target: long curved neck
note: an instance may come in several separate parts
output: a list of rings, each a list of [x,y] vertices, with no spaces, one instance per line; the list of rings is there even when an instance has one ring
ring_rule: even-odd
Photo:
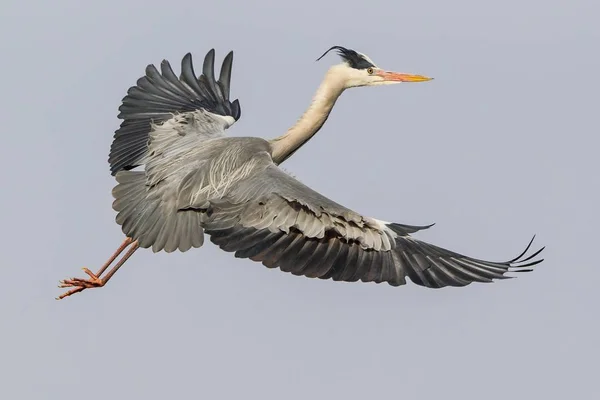
[[[334,69],[330,69],[317,90],[309,107],[293,127],[291,127],[285,134],[270,141],[272,152],[272,157],[275,164],[280,164],[288,158],[318,132],[327,119],[336,101],[345,89],[343,79],[338,75],[336,75]]]

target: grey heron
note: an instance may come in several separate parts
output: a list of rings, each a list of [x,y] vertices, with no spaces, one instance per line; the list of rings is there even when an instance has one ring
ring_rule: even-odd
[[[239,100],[230,101],[230,84],[233,56],[232,51],[224,58],[218,79],[214,71],[215,51],[211,49],[205,56],[200,77],[195,74],[190,53],[182,57],[180,78],[176,76],[168,61],[164,60],[158,69],[152,64],[123,99],[118,117],[123,121],[114,135],[109,157],[110,170],[117,182],[113,192],[116,219],[127,239],[96,273],[84,267],[87,278],[72,278],[61,281],[60,287],[69,288],[58,300],[88,288],[103,287],[138,248],[151,248],[155,252],[185,251],[203,246],[205,234],[222,249],[295,275],[339,281],[387,283],[393,286],[405,285],[407,276],[415,284],[431,288],[458,286],[509,278],[505,273],[529,271],[543,259],[534,259],[544,248],[526,257],[534,238],[517,258],[502,262],[487,261],[463,255],[417,239],[410,235],[433,225],[417,226],[388,222],[360,214],[333,201],[300,182],[278,167],[321,129],[340,95],[348,88],[430,81],[426,76],[386,71],[380,68],[366,55],[340,46],[332,46],[318,60],[334,49],[343,61],[329,68],[310,105],[298,121],[283,135],[270,140],[254,137],[228,137],[225,133],[241,116]],[[124,251],[122,258],[105,274],[107,270]]]

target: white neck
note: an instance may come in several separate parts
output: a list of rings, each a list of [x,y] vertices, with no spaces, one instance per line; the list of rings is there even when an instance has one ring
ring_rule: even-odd
[[[345,89],[343,78],[337,73],[334,67],[329,70],[321,84],[317,90],[309,107],[294,126],[291,127],[285,134],[270,141],[272,152],[272,158],[275,164],[280,164],[288,158],[318,132],[327,119],[336,101]]]

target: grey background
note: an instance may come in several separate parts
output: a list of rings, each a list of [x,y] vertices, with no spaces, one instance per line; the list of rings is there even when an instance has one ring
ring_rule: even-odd
[[[4,0],[0,17],[2,152],[2,225],[0,399],[330,398],[477,399],[595,399],[599,352],[597,232],[600,189],[598,181],[599,6],[592,0],[420,1],[304,1],[285,4],[278,1],[230,2],[103,1],[88,5],[78,1],[34,2]],[[210,48],[216,48],[219,62],[231,48],[235,51],[232,92],[242,103],[242,117],[229,134],[277,137],[300,116],[334,56],[313,62],[326,48],[339,44],[364,52],[383,68],[434,76],[432,83],[353,89],[343,94],[325,128],[284,166],[298,178],[337,201],[367,215],[396,222],[437,225],[417,237],[478,257],[503,260],[517,254],[535,232],[538,244],[547,246],[546,260],[535,272],[492,285],[476,284],[460,289],[428,290],[411,284],[399,288],[370,284],[343,284],[295,277],[225,253],[210,244],[182,255],[139,251],[106,287],[56,302],[58,279],[82,274],[80,266],[96,269],[123,239],[111,208],[113,183],[106,161],[121,98],[149,64],[168,58],[176,67],[185,52],[192,51],[198,63]]]

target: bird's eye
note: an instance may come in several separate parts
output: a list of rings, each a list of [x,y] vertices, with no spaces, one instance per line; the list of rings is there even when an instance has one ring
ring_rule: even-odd
[[[370,68],[367,69],[367,73],[370,75],[372,75],[374,71],[374,69],[370,67]]]

